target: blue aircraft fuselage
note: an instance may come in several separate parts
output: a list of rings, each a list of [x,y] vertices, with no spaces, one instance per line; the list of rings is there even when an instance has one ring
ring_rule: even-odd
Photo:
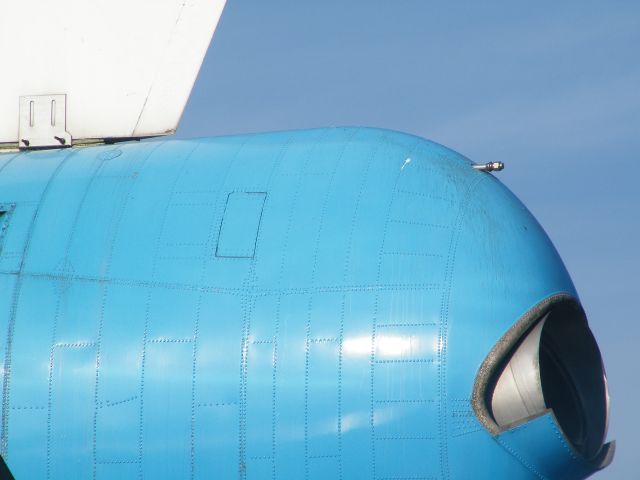
[[[479,371],[497,342],[528,312],[557,298],[578,302],[574,286],[549,238],[524,206],[493,175],[473,169],[471,161],[446,148],[417,137],[376,129],[337,128],[178,141],[158,141],[0,155],[0,343],[2,351],[1,453],[16,478],[381,479],[583,479],[599,467],[575,452],[550,411],[510,430],[492,431],[474,395]]]

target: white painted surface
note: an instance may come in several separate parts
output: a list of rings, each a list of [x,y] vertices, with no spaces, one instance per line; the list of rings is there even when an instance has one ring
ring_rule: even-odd
[[[19,139],[19,96],[67,94],[67,131],[76,139],[162,135],[173,132],[177,126],[226,0],[20,0],[4,2],[0,19],[0,143],[15,143]]]

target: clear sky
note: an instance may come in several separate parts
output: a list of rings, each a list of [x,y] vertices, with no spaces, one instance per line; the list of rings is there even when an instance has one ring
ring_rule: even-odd
[[[538,1],[322,0],[229,0],[177,134],[184,137],[328,126],[357,125],[383,127],[416,134],[446,145],[478,162],[503,161],[508,167],[498,175],[528,206],[554,241],[573,278],[606,362],[612,398],[612,416],[609,436],[619,442],[613,466],[593,477],[597,479],[640,479],[640,316],[636,302],[640,297],[640,39],[640,1]]]

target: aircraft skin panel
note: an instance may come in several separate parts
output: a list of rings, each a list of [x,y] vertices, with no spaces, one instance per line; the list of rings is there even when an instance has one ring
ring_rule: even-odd
[[[0,340],[4,346],[1,454],[16,478],[360,478],[364,479],[507,478],[585,478],[596,469],[572,454],[550,413],[496,436],[489,432],[474,413],[470,399],[478,369],[495,343],[531,307],[559,292],[578,298],[570,278],[544,231],[516,198],[492,176],[473,169],[470,161],[449,149],[417,137],[376,129],[336,128],[179,141],[146,142],[47,152],[24,152],[0,164],[0,209],[14,206],[0,250]],[[539,445],[545,454],[528,452],[526,444]]]
[[[15,287],[16,279],[14,275],[8,275],[4,274],[0,276],[0,324],[4,327],[8,326],[11,314],[13,299],[13,294]],[[7,341],[7,328],[0,329],[0,343],[6,347]],[[2,376],[2,380],[4,383],[4,376],[5,372],[4,367],[4,357],[2,355],[3,367],[0,371]],[[0,414],[1,416],[4,406],[4,401],[0,406]]]

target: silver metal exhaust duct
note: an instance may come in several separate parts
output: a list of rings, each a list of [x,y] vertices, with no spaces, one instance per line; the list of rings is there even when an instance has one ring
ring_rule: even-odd
[[[491,402],[491,408],[495,419],[500,427],[505,427],[531,417],[537,416],[547,410],[543,393],[539,359],[540,341],[543,329],[547,316],[545,316],[524,339],[511,358],[501,374],[492,393]]]

